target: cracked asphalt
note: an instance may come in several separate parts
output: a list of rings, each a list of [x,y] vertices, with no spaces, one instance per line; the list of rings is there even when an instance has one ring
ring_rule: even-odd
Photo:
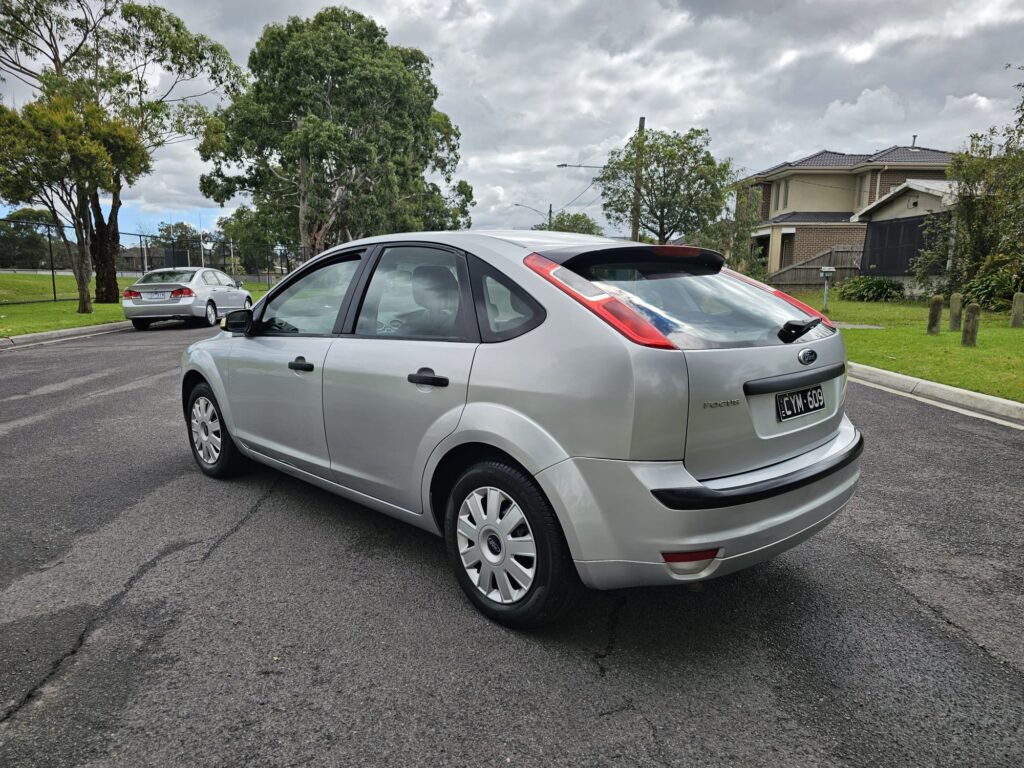
[[[581,765],[656,766],[1021,766],[1024,751],[1024,433],[852,383],[847,410],[867,439],[860,492],[831,527],[771,563],[706,584],[702,591],[651,589],[589,594],[568,621],[540,634],[516,633],[489,623],[467,605],[449,572],[440,540],[265,468],[224,483],[202,477],[189,455],[177,391],[178,353],[208,331],[169,327],[0,351],[0,766]]]

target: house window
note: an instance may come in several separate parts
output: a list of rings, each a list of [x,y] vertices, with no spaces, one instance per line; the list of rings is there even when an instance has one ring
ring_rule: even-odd
[[[787,178],[784,183],[783,192],[783,202],[782,207],[787,209],[788,205],[789,189],[790,182]]]

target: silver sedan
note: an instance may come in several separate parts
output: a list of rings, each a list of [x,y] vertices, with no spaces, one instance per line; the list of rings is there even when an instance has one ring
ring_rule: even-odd
[[[123,306],[126,319],[130,319],[137,330],[146,330],[153,321],[176,319],[202,323],[208,326],[214,326],[220,317],[233,310],[251,308],[252,295],[242,287],[244,283],[235,280],[220,270],[199,267],[159,269],[147,273],[123,292]]]

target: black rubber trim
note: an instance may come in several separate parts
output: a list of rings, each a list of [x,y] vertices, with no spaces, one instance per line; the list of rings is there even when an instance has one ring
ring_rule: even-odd
[[[822,479],[846,467],[860,456],[864,447],[863,437],[858,431],[856,440],[847,450],[815,465],[772,479],[724,490],[712,489],[702,485],[694,488],[652,489],[652,494],[666,507],[677,510],[712,509],[744,504],[766,499],[792,491]]]
[[[788,374],[744,382],[743,389],[745,395],[754,395],[781,392],[821,383],[840,376],[846,371],[845,362],[803,372]]]

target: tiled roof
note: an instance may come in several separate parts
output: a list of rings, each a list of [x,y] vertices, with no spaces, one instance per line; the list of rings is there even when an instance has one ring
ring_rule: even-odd
[[[790,212],[782,214],[770,219],[769,222],[773,224],[788,223],[819,223],[850,222],[850,212]]]
[[[868,163],[902,163],[947,164],[953,156],[948,152],[922,147],[899,146],[895,145],[871,154],[853,154],[822,150],[806,157],[797,160],[780,163],[755,175],[760,176],[767,175],[785,169],[810,168],[851,168]]]

